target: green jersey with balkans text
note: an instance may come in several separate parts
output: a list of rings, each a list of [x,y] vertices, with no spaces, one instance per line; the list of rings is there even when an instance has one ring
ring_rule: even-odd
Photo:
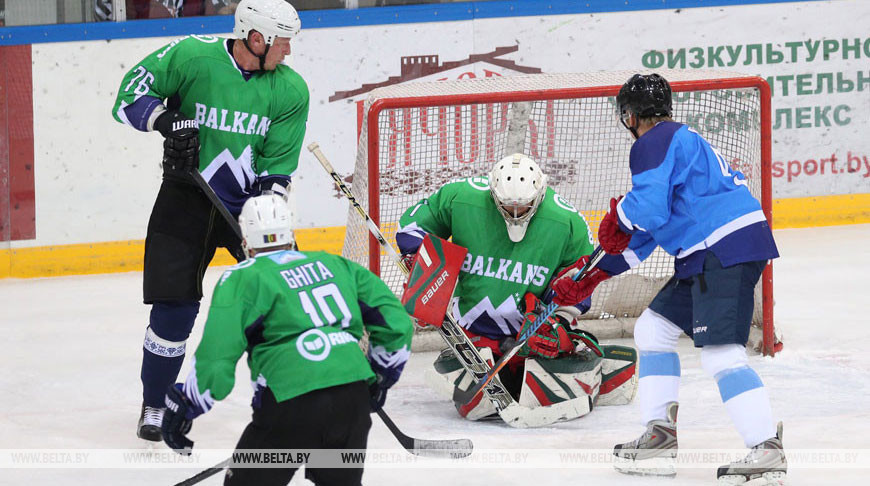
[[[520,242],[513,243],[508,235],[505,223],[491,196],[487,176],[462,179],[446,184],[428,198],[407,209],[401,218],[397,241],[403,253],[415,252],[426,232],[444,238],[452,237],[453,242],[468,249],[454,295],[453,312],[461,325],[476,334],[497,339],[516,335],[522,322],[522,315],[517,306],[525,293],[530,292],[540,297],[560,270],[574,263],[578,258],[591,253],[593,246],[589,230],[584,217],[571,205],[548,187],[538,210],[531,219],[526,234]]]
[[[288,66],[279,64],[274,71],[244,72],[235,62],[231,53],[232,39],[195,35],[177,40],[149,55],[126,74],[121,83],[112,115],[120,122],[142,129],[141,120],[129,120],[130,112],[124,109],[144,96],[163,100],[168,109],[176,109],[198,122],[200,143],[199,170],[230,210],[237,214],[257,178],[269,175],[291,175],[296,169],[306,126],[309,104],[309,90],[301,76]]]
[[[368,332],[371,359],[392,367],[403,366],[409,355],[413,329],[410,319],[399,301],[382,280],[361,266],[342,257],[322,252],[277,251],[260,254],[226,270],[215,288],[202,339],[194,355],[194,366],[185,385],[186,390],[195,389],[209,409],[213,400],[222,400],[233,388],[237,361],[247,350],[252,382],[270,388],[277,401],[283,401],[311,391],[362,380],[371,380],[375,376],[358,342],[365,328]]]

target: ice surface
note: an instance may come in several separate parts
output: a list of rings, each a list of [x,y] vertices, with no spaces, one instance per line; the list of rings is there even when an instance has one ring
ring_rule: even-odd
[[[141,304],[141,273],[22,280],[0,280],[3,337],[0,358],[0,449],[109,449],[142,447],[134,432],[141,401],[139,374],[144,329],[148,320],[148,307]],[[868,309],[870,278],[870,225],[847,226],[775,231],[782,258],[774,263],[775,322],[784,334],[785,350],[775,358],[751,357],[750,361],[769,389],[775,416],[785,422],[785,449],[870,449],[870,315]],[[642,430],[636,404],[619,407],[600,407],[581,419],[543,429],[517,430],[496,422],[474,423],[461,419],[450,404],[426,388],[422,371],[431,365],[436,353],[414,353],[400,382],[390,393],[386,409],[407,434],[422,438],[472,438],[477,449],[610,449],[614,443],[634,439]],[[629,477],[607,469],[491,469],[454,469],[368,469],[363,477],[366,485],[506,485],[594,483],[628,485],[675,485],[715,484],[713,469],[682,469],[675,480]],[[682,362],[680,445],[684,448],[742,448],[742,442],[721,405],[716,385],[700,368],[699,354],[685,338],[678,346]],[[170,485],[189,477],[198,470],[162,469],[0,469],[0,485]],[[195,422],[191,437],[202,448],[232,448],[250,416],[250,388],[244,363],[237,368],[237,385],[230,397]],[[791,468],[788,484],[860,484],[868,469]],[[374,448],[398,447],[387,429],[374,416],[369,445]],[[193,349],[198,342],[206,312],[199,315],[189,346]],[[211,290],[221,269],[210,269],[204,287]],[[222,484],[221,474],[200,484]],[[299,477],[291,484],[311,484]]]

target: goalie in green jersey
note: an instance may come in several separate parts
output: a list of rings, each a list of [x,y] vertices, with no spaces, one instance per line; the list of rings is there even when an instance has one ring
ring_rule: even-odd
[[[165,442],[176,451],[188,451],[194,445],[186,436],[195,417],[211,409],[216,401],[224,399],[234,387],[236,363],[246,352],[251,381],[255,389],[252,420],[239,439],[237,450],[260,449],[365,449],[371,421],[368,414],[384,405],[387,389],[397,381],[410,354],[412,324],[402,305],[382,280],[360,265],[334,254],[292,251],[291,213],[284,198],[271,194],[248,199],[239,218],[249,259],[226,270],[215,288],[203,334],[186,381],[169,388],[162,430]],[[287,484],[295,472],[295,468],[230,468],[224,485]],[[317,484],[359,485],[363,469],[342,468],[334,469],[306,469],[306,475]],[[368,360],[358,344],[365,329],[369,335]]]
[[[427,232],[468,249],[449,311],[490,363],[513,345],[522,328],[537,318],[551,281],[560,277],[568,278],[587,262],[594,245],[587,223],[577,209],[547,186],[547,178],[535,161],[521,154],[514,154],[497,162],[487,177],[472,177],[450,182],[406,211],[402,216],[396,240],[407,261],[411,261]],[[612,361],[601,359],[602,351],[593,335],[583,331],[577,318],[589,309],[589,299],[583,302],[560,302],[561,306],[504,369],[499,377],[521,405],[535,407],[576,399],[622,402],[633,393],[634,360],[631,348],[627,360],[617,359],[614,366],[628,370],[622,383],[611,382],[608,389],[599,390],[603,375],[611,367],[601,365]],[[430,384],[452,395],[454,385],[464,389],[473,381],[448,349],[434,364],[442,380],[430,373]],[[495,407],[486,399],[476,399],[467,404],[456,403],[459,413],[472,421],[495,414]],[[621,390],[605,399],[603,391]],[[612,400],[618,395],[624,395],[622,400]]]

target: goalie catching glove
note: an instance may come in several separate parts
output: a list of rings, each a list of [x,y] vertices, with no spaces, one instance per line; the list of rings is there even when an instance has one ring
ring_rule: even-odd
[[[165,137],[164,144],[163,167],[165,171],[188,173],[194,170],[198,170],[199,142],[198,135],[199,127],[197,121],[176,110],[168,110],[157,117],[154,122],[153,127]]]
[[[517,354],[523,357],[540,357],[546,359],[555,359],[561,355],[574,353],[577,346],[581,343],[590,349],[599,357],[603,355],[596,338],[592,335],[583,331],[571,329],[570,321],[563,316],[556,313],[549,317],[527,341]],[[539,305],[541,301],[531,293],[527,293],[524,298],[525,307],[524,320],[518,336],[522,335],[527,328],[538,319],[541,314]]]

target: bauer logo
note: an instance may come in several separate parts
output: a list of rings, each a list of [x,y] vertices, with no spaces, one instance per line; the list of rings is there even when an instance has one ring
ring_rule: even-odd
[[[444,270],[442,273],[435,281],[426,291],[424,295],[420,299],[421,303],[425,305],[435,294],[441,286],[442,286],[449,276],[448,270]]]

